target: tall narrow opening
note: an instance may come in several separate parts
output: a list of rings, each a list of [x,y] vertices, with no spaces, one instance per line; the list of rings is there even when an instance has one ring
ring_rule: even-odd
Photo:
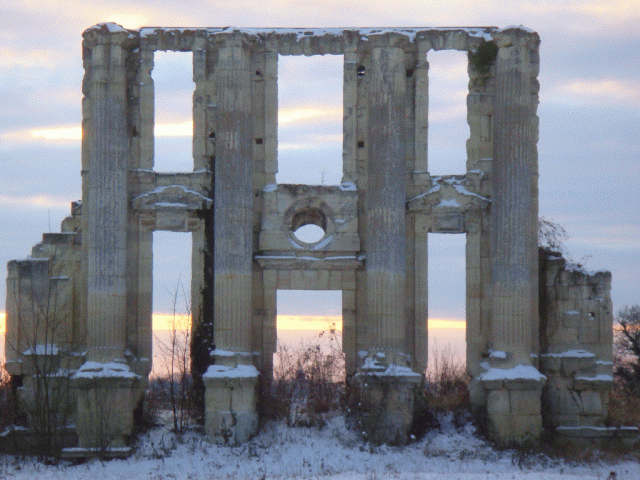
[[[156,231],[153,235],[153,328],[154,333],[153,350],[153,376],[167,377],[173,361],[173,368],[188,366],[191,328],[191,283],[192,233]]]
[[[459,51],[448,50],[444,51],[430,51],[427,56],[429,68],[428,156],[429,172],[433,175],[466,174],[466,162],[467,158],[466,143],[470,136],[470,131],[467,121],[467,108],[466,104],[468,91],[467,54]]]
[[[279,184],[340,185],[343,171],[342,148],[343,124],[343,55],[289,56],[280,55],[278,59],[278,172],[275,179]]]
[[[193,158],[192,149],[193,127],[192,100],[195,87],[193,80],[192,52],[170,52],[156,51],[154,55],[154,65],[152,76],[154,81],[155,103],[154,156],[154,170],[160,172],[193,172]]]
[[[444,234],[429,234],[428,241],[428,328],[429,358],[428,373],[434,373],[447,362],[461,366],[463,370],[466,365],[466,235]]]
[[[278,350],[274,356],[274,377],[280,377],[287,368],[310,348],[315,352],[317,346],[324,360],[333,362],[332,367],[340,368],[339,375],[344,377],[344,363],[342,359],[342,290],[277,290],[277,336]]]

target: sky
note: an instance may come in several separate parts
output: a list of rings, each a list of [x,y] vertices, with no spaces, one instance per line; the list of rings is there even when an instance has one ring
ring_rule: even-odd
[[[6,262],[26,257],[43,232],[58,232],[61,220],[69,214],[70,202],[81,198],[80,157],[81,85],[83,73],[81,53],[82,31],[95,24],[112,20],[130,29],[145,26],[257,27],[496,26],[523,25],[538,32],[541,38],[539,171],[540,215],[563,226],[570,236],[566,246],[571,257],[593,270],[610,270],[613,275],[612,295],[615,312],[625,305],[640,303],[640,4],[637,0],[605,1],[510,0],[360,1],[214,1],[194,0],[112,1],[0,0],[0,278],[0,312],[4,312]],[[341,122],[341,58],[328,56],[309,59],[280,57],[279,181],[334,184],[340,182]],[[431,173],[463,173],[465,140],[469,131],[465,121],[466,63],[464,54],[429,53],[431,87],[429,147]],[[193,88],[188,57],[158,57],[153,77],[164,93],[158,95],[156,143],[158,169],[186,170],[190,161],[190,99]],[[464,319],[464,236],[430,235],[430,318]],[[154,289],[162,291],[189,277],[188,271],[175,275],[174,261],[188,263],[190,237],[156,235]],[[312,299],[282,304],[281,314],[339,315],[338,305]],[[155,303],[153,309],[167,311],[167,304]]]

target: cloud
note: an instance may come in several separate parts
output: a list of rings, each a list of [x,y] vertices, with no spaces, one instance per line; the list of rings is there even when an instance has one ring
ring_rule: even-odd
[[[29,209],[68,208],[70,203],[68,199],[45,194],[39,195],[17,196],[0,195],[0,206],[3,207],[15,209]]]
[[[304,108],[280,109],[278,112],[278,125],[284,125],[309,120],[322,122],[327,120],[334,121],[341,121],[343,112],[342,108],[338,108],[302,107]]]
[[[342,332],[342,316],[323,316],[301,315],[277,315],[277,326],[278,330],[318,330],[323,331],[327,330],[333,326],[337,332]]]
[[[562,84],[557,87],[557,93],[570,96],[574,102],[583,103],[592,103],[607,104],[614,102],[619,105],[629,106],[632,105],[636,107],[640,106],[640,81],[636,80],[618,79],[576,79],[569,82]],[[551,98],[559,99],[557,94]]]

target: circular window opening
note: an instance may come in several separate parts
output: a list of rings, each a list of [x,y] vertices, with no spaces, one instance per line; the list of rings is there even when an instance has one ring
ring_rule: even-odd
[[[319,242],[323,238],[325,234],[325,230],[322,228],[314,224],[306,224],[296,229],[293,233],[296,239],[302,242],[311,244]]]

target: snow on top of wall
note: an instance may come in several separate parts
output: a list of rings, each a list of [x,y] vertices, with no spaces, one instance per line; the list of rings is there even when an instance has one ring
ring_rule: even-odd
[[[517,26],[515,25],[511,25],[503,28],[498,29],[497,32],[502,32],[507,30],[516,29],[522,30],[528,33],[536,33],[535,31],[529,28],[525,27],[521,25]]]
[[[520,364],[510,369],[492,368],[480,375],[480,379],[485,381],[494,380],[530,380],[541,381],[546,380],[547,377],[539,372],[536,368],[530,365]]]
[[[207,372],[203,376],[204,379],[209,378],[258,378],[259,373],[255,366],[251,365],[237,365],[236,367],[220,365],[212,365],[208,367]]]
[[[99,363],[101,362],[86,361],[76,372],[73,376],[72,379],[89,378],[138,378],[138,375],[132,372],[126,363],[117,362]]]
[[[189,27],[144,27],[139,30],[141,38],[153,35],[158,31],[188,32],[199,31],[205,31],[209,34],[237,32],[257,36],[272,34],[285,35],[291,34],[296,35],[296,40],[299,41],[307,37],[336,36],[341,36],[347,31],[356,31],[365,37],[377,35],[396,34],[408,37],[410,41],[414,41],[417,35],[423,32],[436,31],[440,32],[453,31],[461,31],[466,33],[470,36],[480,38],[486,41],[492,41],[491,33],[499,30],[495,27],[409,27],[405,28],[395,27],[381,27],[359,28],[355,27],[333,28],[241,28],[229,26],[230,27],[211,27],[207,28]],[[114,24],[114,31],[125,30]],[[510,27],[524,29],[522,27]]]

